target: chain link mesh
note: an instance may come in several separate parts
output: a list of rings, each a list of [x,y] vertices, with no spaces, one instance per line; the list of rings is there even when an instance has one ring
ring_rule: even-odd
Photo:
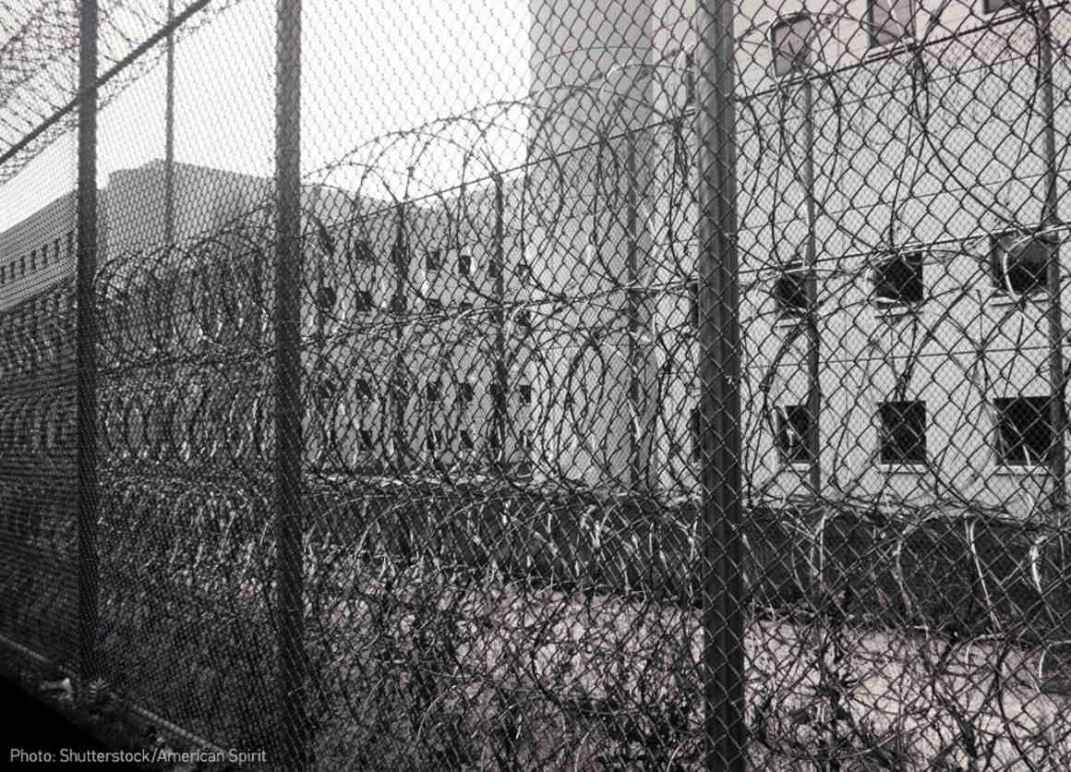
[[[1070,19],[1065,5],[1001,0],[692,3],[681,0],[457,0],[429,5],[101,0],[96,21],[99,129],[76,151],[80,6],[51,0],[0,6],[0,663],[18,672],[28,652],[90,691],[78,709],[146,731],[143,742],[271,768],[1038,769],[1071,767],[1067,498],[1066,226]],[[89,152],[97,168],[96,208],[75,190]]]

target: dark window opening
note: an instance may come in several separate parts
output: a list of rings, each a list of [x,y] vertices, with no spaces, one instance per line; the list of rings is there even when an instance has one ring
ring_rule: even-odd
[[[434,249],[428,251],[425,256],[425,271],[437,271],[441,269],[443,264],[442,253],[441,249]]]
[[[436,298],[426,298],[425,304],[428,311],[435,312],[442,312],[443,308],[443,304],[441,300]]]
[[[880,262],[874,269],[874,291],[877,301],[881,304],[918,304],[924,300],[923,252],[909,252]]]
[[[474,445],[473,439],[471,433],[466,429],[461,429],[459,433],[459,437],[462,448],[469,450],[473,449]]]
[[[524,285],[527,285],[531,283],[533,278],[531,266],[526,261],[522,261],[517,264],[516,273],[520,282]]]
[[[369,242],[366,240],[356,240],[353,244],[352,253],[353,257],[356,261],[367,262],[375,262],[375,255]]]
[[[779,77],[786,75],[805,71],[808,65],[808,53],[813,26],[810,16],[804,12],[787,15],[775,22],[770,29],[770,39],[773,58],[775,75]]]
[[[36,250],[31,250],[30,257],[30,271],[37,271],[37,254]]]
[[[881,403],[879,407],[880,429],[879,439],[880,459],[883,463],[926,463],[926,409],[924,401],[894,401]]]
[[[472,383],[467,381],[457,382],[457,398],[459,403],[466,404],[471,403],[474,399],[474,388]]]
[[[359,377],[355,382],[354,388],[356,399],[364,401],[371,400],[373,397],[373,392],[372,387],[368,380]]]
[[[470,255],[466,254],[459,254],[458,259],[458,271],[461,276],[470,276],[472,269],[472,259]]]
[[[994,399],[994,405],[997,411],[997,452],[999,463],[1006,465],[1031,466],[1043,464],[1050,459],[1053,446],[1053,435],[1050,417],[1050,399],[1046,397],[1021,397]]]
[[[66,253],[69,258],[73,256],[74,248],[74,236],[73,231],[68,231],[66,234]]]
[[[892,44],[912,37],[912,0],[868,0],[867,10],[868,42],[871,48]]]
[[[25,278],[26,272],[26,257],[24,254],[20,259],[20,276]]]
[[[56,238],[53,243],[53,260],[57,262],[59,261],[61,248],[60,247],[60,239]]]
[[[795,261],[787,266],[782,274],[775,280],[774,289],[774,298],[778,310],[782,315],[791,316],[803,315],[807,309],[806,277],[801,263]]]
[[[777,412],[777,433],[776,442],[779,455],[782,462],[787,464],[800,463],[810,463],[810,456],[807,446],[807,437],[811,424],[811,417],[806,405],[790,405],[779,408]]]
[[[405,295],[394,295],[391,299],[391,312],[397,314],[404,314],[407,309],[407,300]]]
[[[528,405],[531,403],[532,393],[532,388],[530,384],[520,384],[518,388],[518,395],[520,404],[524,405]]]
[[[362,427],[359,430],[359,441],[361,449],[370,450],[374,448],[374,438],[372,430],[368,428]]]
[[[1047,286],[1047,270],[1050,254],[1056,259],[1055,245],[1046,237],[1019,231],[1006,231],[990,235],[990,270],[992,282],[997,292],[1027,295],[1045,291]]]
[[[316,291],[315,302],[319,311],[328,312],[332,310],[337,300],[337,292],[334,287],[327,285],[320,285]]]
[[[427,382],[425,389],[426,400],[429,402],[438,402],[441,400],[442,388],[442,383],[440,378],[432,381]]]
[[[531,319],[530,312],[526,309],[520,309],[515,316],[517,326],[522,329],[531,329]]]
[[[372,311],[374,307],[374,300],[371,292],[367,290],[357,290],[355,293],[355,310],[359,313]]]
[[[1006,0],[983,0],[982,4],[983,8],[983,12],[988,14],[995,13],[1011,5],[1011,3]]]
[[[502,274],[502,267],[500,261],[496,258],[492,258],[488,264],[487,272],[489,277],[496,278]]]
[[[443,439],[441,430],[432,430],[427,432],[425,440],[426,447],[429,452],[433,453],[444,447]]]

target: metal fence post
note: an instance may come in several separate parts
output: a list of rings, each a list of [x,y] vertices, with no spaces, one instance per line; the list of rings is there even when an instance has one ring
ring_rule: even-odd
[[[506,475],[508,456],[506,447],[509,381],[506,351],[505,327],[504,242],[504,195],[502,178],[496,172],[493,176],[494,192],[494,202],[493,249],[491,257],[491,271],[494,281],[493,321],[495,326],[494,355],[494,377],[495,391],[492,402],[492,430],[495,441],[497,455],[492,465],[496,472]]]
[[[1050,403],[1050,421],[1052,425],[1052,443],[1050,465],[1053,482],[1051,504],[1058,523],[1063,525],[1063,511],[1066,505],[1066,436],[1065,379],[1062,347],[1064,337],[1062,319],[1061,267],[1058,248],[1049,249],[1047,270],[1049,357]],[[1045,194],[1040,225],[1044,231],[1059,225],[1058,197],[1057,188],[1059,173],[1056,151],[1051,21],[1048,8],[1042,3],[1038,7],[1040,91],[1043,126],[1043,155],[1045,162]]]
[[[278,705],[282,723],[285,769],[302,769],[311,763],[305,702],[306,662],[304,649],[301,480],[301,466],[303,457],[300,341],[300,290],[302,282],[300,149],[300,82],[301,0],[277,0],[276,163],[276,324],[276,483],[277,594],[279,678]]]
[[[821,495],[820,436],[821,395],[820,376],[820,344],[818,326],[816,223],[814,156],[814,124],[812,75],[805,72],[802,83],[803,105],[803,139],[804,145],[803,180],[807,220],[807,239],[805,249],[805,275],[808,379],[807,412],[809,417],[806,440],[809,463],[809,485],[816,501]]]
[[[79,126],[78,131],[76,366],[78,526],[78,611],[79,671],[83,688],[100,673],[96,653],[99,585],[97,543],[98,490],[96,425],[97,421],[96,325],[94,280],[97,258],[96,122],[97,118],[97,39],[98,9],[96,0],[84,0],[80,4]]]
[[[704,689],[707,768],[739,772],[745,770],[744,665],[741,560],[741,466],[739,310],[736,240],[736,149],[735,145],[733,3],[705,0],[699,4],[700,97],[698,107],[701,248],[698,261],[699,291],[698,371],[700,391],[701,473],[704,523],[703,566]]]

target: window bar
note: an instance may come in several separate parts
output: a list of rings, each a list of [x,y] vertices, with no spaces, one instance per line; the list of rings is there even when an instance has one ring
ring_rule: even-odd
[[[494,184],[494,241],[491,259],[491,274],[494,278],[494,288],[493,315],[495,327],[495,361],[494,365],[495,377],[495,386],[492,409],[492,429],[497,439],[497,443],[492,443],[497,449],[498,457],[493,460],[493,465],[499,471],[505,474],[507,401],[508,377],[505,328],[504,247],[504,217],[503,184],[501,176],[496,173],[493,178]]]
[[[1065,384],[1062,348],[1063,337],[1061,283],[1061,270],[1057,240],[1045,234],[1043,238],[1049,245],[1047,272],[1049,352],[1050,404],[1050,421],[1052,425],[1052,442],[1050,464],[1053,478],[1052,505],[1055,518],[1061,526],[1066,502],[1066,433]],[[1046,165],[1045,180],[1045,197],[1041,222],[1043,231],[1057,226],[1059,222],[1057,190],[1058,177],[1055,132],[1051,21],[1048,8],[1044,2],[1038,5],[1039,62],[1041,78],[1040,91],[1044,127],[1043,154]]]

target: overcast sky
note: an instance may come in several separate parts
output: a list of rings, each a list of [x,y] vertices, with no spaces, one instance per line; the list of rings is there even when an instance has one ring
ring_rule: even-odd
[[[495,101],[522,98],[528,91],[528,0],[440,0],[415,4],[386,0],[363,0],[359,4],[332,0],[305,0],[303,7],[302,167],[308,172],[333,162],[373,138]],[[275,0],[243,0],[176,48],[176,158],[180,161],[260,175],[272,174],[273,145]],[[124,92],[99,115],[99,182],[104,186],[110,173],[164,157],[164,67],[161,63]],[[6,229],[74,186],[76,177],[75,135],[73,130],[28,165],[15,179],[0,188],[0,230]],[[425,163],[448,186],[457,162],[445,157]],[[497,140],[497,153],[505,163],[522,148],[518,141]],[[356,173],[331,174],[330,181],[348,188],[355,184]]]

